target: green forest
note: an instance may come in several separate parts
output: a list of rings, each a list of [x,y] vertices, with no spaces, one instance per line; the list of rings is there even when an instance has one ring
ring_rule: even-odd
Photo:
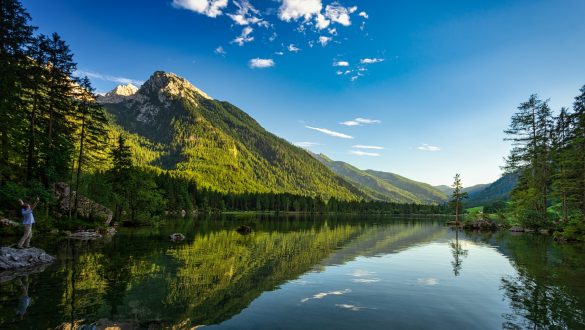
[[[157,120],[158,128],[141,127],[129,122],[114,106],[102,107],[87,77],[77,77],[73,52],[59,34],[44,35],[35,33],[36,28],[30,24],[31,17],[18,1],[3,1],[2,6],[2,45],[0,56],[0,148],[0,215],[18,218],[18,199],[31,200],[39,196],[42,202],[36,213],[40,228],[84,228],[103,221],[102,214],[80,211],[86,197],[112,210],[114,220],[132,225],[156,221],[160,216],[199,212],[243,211],[322,212],[357,212],[403,214],[435,214],[448,212],[448,206],[390,203],[366,200],[359,190],[335,175],[306,152],[267,132],[242,111],[225,102],[205,100],[206,107],[198,107],[194,99],[173,100],[185,112],[168,111],[163,119]],[[71,191],[64,200],[53,193],[57,183],[66,185]],[[192,134],[198,137],[193,143],[189,138]],[[160,73],[155,73],[153,80],[160,78]],[[156,87],[153,82],[144,89]],[[247,155],[234,158],[238,153]]]
[[[100,103],[87,77],[78,77],[73,52],[59,34],[46,35],[37,33],[29,15],[18,1],[2,1],[2,43],[0,51],[0,211],[3,216],[17,217],[17,199],[31,200],[39,195],[42,202],[37,214],[45,220],[41,227],[84,227],[103,222],[103,215],[82,209],[88,198],[111,210],[115,221],[133,225],[156,221],[160,216],[233,211],[286,212],[345,212],[403,214],[452,214],[454,207],[437,188],[389,173],[359,170],[346,163],[334,162],[322,155],[313,155],[264,130],[255,120],[233,105],[212,99],[182,78],[157,70],[139,91],[141,99],[149,108],[158,107],[165,110],[144,114],[138,102]],[[485,206],[486,213],[498,213],[507,224],[556,231],[557,237],[572,240],[584,240],[585,233],[585,86],[571,108],[562,108],[556,115],[546,102],[533,95],[519,106],[506,133],[513,147],[506,161],[502,183],[482,191],[469,206]],[[55,184],[65,185],[71,193],[57,197],[54,193]],[[457,214],[466,205],[464,200],[455,207]],[[173,88],[182,90],[174,94],[170,92]]]

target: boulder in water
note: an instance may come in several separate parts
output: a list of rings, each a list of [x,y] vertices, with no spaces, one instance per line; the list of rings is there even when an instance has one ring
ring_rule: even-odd
[[[55,258],[47,254],[44,250],[37,248],[18,249],[10,247],[0,247],[0,272],[5,271],[21,269],[30,269],[53,262]]]
[[[185,236],[183,234],[179,233],[174,233],[170,235],[169,238],[172,242],[179,242],[185,240]]]
[[[80,232],[76,232],[69,235],[69,238],[73,239],[86,240],[94,240],[102,238],[102,237],[103,236],[96,232],[90,231],[78,231]]]

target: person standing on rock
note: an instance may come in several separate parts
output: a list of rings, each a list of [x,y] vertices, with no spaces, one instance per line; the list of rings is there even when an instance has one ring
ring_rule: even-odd
[[[33,210],[37,205],[40,199],[37,197],[34,204],[32,205],[25,203],[21,200],[19,200],[21,207],[21,211],[23,218],[24,233],[17,245],[17,248],[21,249],[24,248],[30,248],[30,242],[32,235],[32,226],[35,222],[33,214]]]

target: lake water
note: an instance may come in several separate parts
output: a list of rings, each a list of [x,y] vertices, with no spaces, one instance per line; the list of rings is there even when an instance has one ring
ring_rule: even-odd
[[[585,247],[581,245],[558,245],[545,236],[527,234],[458,232],[443,225],[441,219],[370,218],[325,216],[321,217],[223,216],[209,219],[169,220],[159,228],[122,229],[111,240],[84,242],[36,237],[32,242],[58,257],[57,261],[43,271],[0,284],[0,329],[92,329],[114,324],[130,328],[158,329],[191,329],[203,325],[210,329],[552,329],[585,329]],[[249,224],[255,229],[251,235],[240,235],[234,229],[243,224]],[[179,243],[169,242],[168,235],[175,232],[184,233],[188,239]]]

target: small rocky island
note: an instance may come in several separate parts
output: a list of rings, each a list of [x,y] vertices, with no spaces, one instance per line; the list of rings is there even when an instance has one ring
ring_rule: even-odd
[[[47,265],[54,261],[54,257],[47,254],[44,250],[37,248],[18,249],[10,247],[0,247],[0,282],[3,282],[3,279],[10,279],[16,276],[19,276],[40,271]]]

